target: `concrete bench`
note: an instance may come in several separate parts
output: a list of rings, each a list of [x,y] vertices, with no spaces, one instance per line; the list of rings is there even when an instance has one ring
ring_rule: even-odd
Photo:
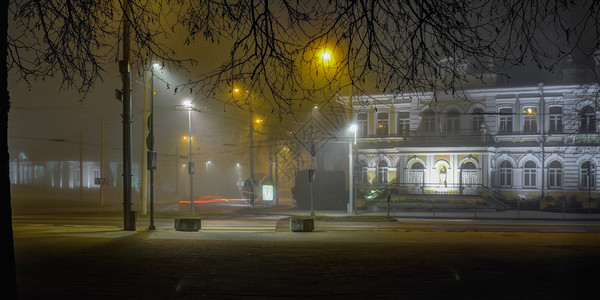
[[[194,218],[191,218],[187,219],[175,219],[175,227],[176,231],[199,231],[201,228],[201,219]]]
[[[294,218],[290,219],[290,229],[294,232],[310,232],[314,230],[314,219],[310,218]]]

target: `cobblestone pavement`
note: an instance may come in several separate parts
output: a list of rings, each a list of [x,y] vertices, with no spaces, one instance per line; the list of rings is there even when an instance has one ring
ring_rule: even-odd
[[[60,226],[31,224],[14,226],[15,257],[17,270],[16,277],[20,299],[295,299],[299,298],[328,299],[573,299],[595,298],[598,292],[597,277],[599,268],[600,234],[590,233],[459,232],[438,232],[393,230],[377,231],[253,232],[217,231],[183,232],[171,230],[149,230],[126,231],[110,226]]]

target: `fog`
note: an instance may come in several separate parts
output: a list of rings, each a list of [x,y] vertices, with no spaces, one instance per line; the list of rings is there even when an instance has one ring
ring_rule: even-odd
[[[8,126],[8,143],[11,162],[11,183],[13,204],[17,208],[31,200],[40,201],[47,205],[71,205],[78,202],[97,204],[105,206],[120,206],[123,200],[122,190],[123,134],[121,117],[122,105],[115,97],[115,89],[121,89],[120,77],[116,69],[107,70],[105,80],[82,101],[81,95],[71,91],[59,91],[59,79],[36,83],[30,88],[22,82],[9,81],[11,104]],[[164,69],[156,72],[154,83],[154,149],[157,153],[157,167],[154,173],[154,200],[159,207],[168,207],[189,199],[189,177],[187,166],[189,159],[189,116],[191,118],[194,195],[194,200],[210,198],[243,199],[243,184],[250,176],[250,115],[248,105],[237,105],[226,98],[207,99],[184,92],[175,93],[173,86],[186,78],[171,73]],[[297,139],[294,132],[309,122],[311,115],[325,119],[326,110],[311,108],[281,120],[264,107],[255,107],[253,115],[255,120],[260,118],[261,123],[254,123],[254,157],[255,179],[264,184],[271,182],[280,186],[280,197],[289,201],[297,171],[311,168],[310,152]],[[149,194],[144,199],[142,177],[146,178],[146,192],[150,187],[149,171],[142,175],[142,162],[145,149],[144,88],[142,72],[132,72],[132,147],[133,203],[135,210],[146,211]],[[347,156],[338,154],[348,150],[343,130],[329,132],[328,141],[321,144],[315,162],[316,169],[347,171]],[[94,182],[93,168],[99,169],[102,158],[104,162],[102,178],[107,178],[109,184],[101,187]],[[193,100],[197,111],[188,112],[176,108],[186,100]],[[344,184],[330,189],[343,191],[348,187]],[[78,183],[80,170],[83,174],[83,187]]]

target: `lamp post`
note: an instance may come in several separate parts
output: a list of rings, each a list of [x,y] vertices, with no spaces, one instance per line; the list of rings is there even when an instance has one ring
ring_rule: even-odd
[[[150,113],[148,117],[148,125],[149,133],[146,141],[148,149],[148,168],[150,171],[150,224],[148,228],[150,230],[155,230],[154,219],[154,171],[156,168],[156,162],[157,156],[155,151],[154,153],[154,136],[153,132],[154,106],[154,72],[155,68],[159,68],[160,66],[159,62],[153,61],[150,67],[151,75],[150,83],[151,87],[150,94]]]
[[[188,113],[188,130],[189,152],[189,156],[188,169],[190,189],[190,201],[191,215],[194,216],[195,214],[194,210],[193,191],[193,181],[194,167],[194,163],[192,159],[192,123],[191,114],[192,110],[196,110],[193,105],[191,100],[186,100],[183,105],[175,106],[175,109],[189,112]]]
[[[349,201],[347,209],[347,214],[354,214],[354,160],[353,155],[354,149],[354,145],[356,145],[356,139],[357,125],[351,123],[350,130],[354,135],[354,140],[348,142],[349,160],[349,172],[348,170],[349,178]]]
[[[189,156],[188,171],[190,182],[190,199],[191,211],[191,215],[194,216],[195,212],[194,213],[193,192],[193,181],[194,167],[194,163],[192,159],[192,136],[191,117],[192,105],[190,100],[183,105],[187,106],[188,110],[188,130],[189,152]]]
[[[249,197],[250,207],[252,209],[254,208],[255,198],[254,172],[254,119],[253,114],[252,99],[247,90],[246,95],[248,97],[249,109],[249,144],[250,142],[249,151],[249,156],[250,178],[250,193]],[[242,91],[238,88],[234,88],[233,91],[234,93],[238,94]]]
[[[190,182],[190,197],[191,215],[194,216],[195,214],[194,210],[193,191],[193,181],[194,167],[194,163],[192,159],[192,119],[191,115],[192,111],[197,111],[199,112],[211,110],[207,108],[202,108],[194,107],[191,100],[186,100],[183,105],[175,106],[176,110],[188,111],[188,130],[189,150],[189,156],[188,171]]]

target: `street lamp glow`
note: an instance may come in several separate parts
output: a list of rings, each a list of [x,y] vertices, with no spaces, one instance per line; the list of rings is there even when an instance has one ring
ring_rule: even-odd
[[[331,51],[329,49],[325,48],[324,49],[320,51],[319,55],[318,55],[323,65],[328,65],[332,63],[333,61],[333,55]]]

